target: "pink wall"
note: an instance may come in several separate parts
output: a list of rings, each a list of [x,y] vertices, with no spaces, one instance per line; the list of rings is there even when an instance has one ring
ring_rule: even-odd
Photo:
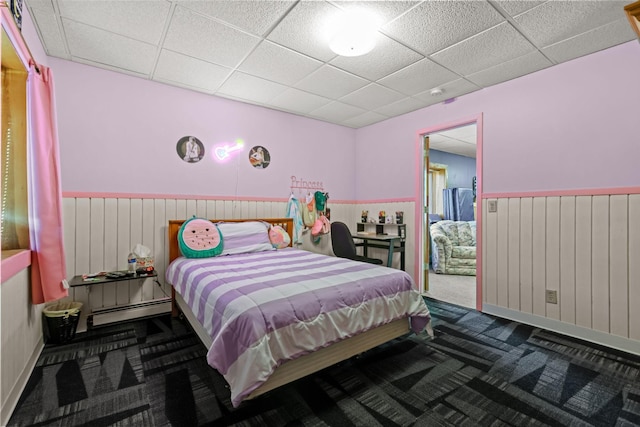
[[[640,45],[633,41],[464,96],[449,104],[440,104],[360,129],[356,132],[356,194],[358,199],[378,199],[413,196],[415,192],[415,154],[416,134],[419,130],[481,114],[484,120],[483,141],[483,193],[491,193],[629,187],[640,187],[640,134],[636,125],[640,118],[638,97],[633,85],[640,73]],[[382,161],[384,165],[384,174],[378,166]]]
[[[87,192],[177,194],[234,197],[288,198],[292,176],[309,181],[320,181],[334,200],[352,200],[355,196],[354,146],[355,130],[290,114],[161,84],[130,76],[53,58],[48,58],[55,75],[61,154],[63,192]],[[194,135],[203,142],[207,155],[199,163],[188,164],[179,158],[176,151],[176,142],[185,135]],[[243,138],[246,149],[226,163],[214,162],[212,155],[214,145]],[[248,161],[248,150],[255,145],[265,146],[271,154],[271,165],[263,170],[253,168]]]
[[[640,71],[640,45],[631,42],[464,96],[449,104],[440,104],[356,130],[216,97],[49,57],[55,75],[62,163],[63,192],[186,194],[209,196],[287,197],[292,175],[310,181],[321,181],[333,199],[381,200],[414,198],[415,192],[415,155],[416,131],[438,125],[484,114],[483,193],[495,193],[626,187],[640,186],[640,169],[636,166],[640,153],[640,138],[634,125],[638,118],[637,96],[629,87]],[[224,165],[207,158],[197,164],[187,164],[178,158],[175,148],[178,138],[192,134],[202,139],[209,154],[217,143],[243,138],[247,149],[257,144],[267,147],[272,155],[272,163],[266,170],[257,170],[248,165],[246,151]]]

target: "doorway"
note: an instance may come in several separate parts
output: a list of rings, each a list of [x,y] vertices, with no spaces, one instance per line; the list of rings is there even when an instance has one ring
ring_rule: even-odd
[[[420,210],[421,224],[415,224],[421,230],[418,235],[422,241],[415,246],[423,250],[418,257],[422,266],[419,270],[423,293],[428,296],[448,302],[480,310],[482,306],[481,229],[481,181],[482,115],[470,119],[430,128],[420,131],[418,141],[422,162],[417,172],[421,177],[418,181],[421,185],[419,197],[416,197],[417,204],[416,211]],[[431,250],[433,245],[430,234],[430,224],[443,219],[452,219],[450,211],[445,215],[443,211],[445,207],[441,196],[443,187],[474,189],[475,207],[470,213],[466,210],[466,220],[476,220],[476,275],[436,274],[432,264]]]

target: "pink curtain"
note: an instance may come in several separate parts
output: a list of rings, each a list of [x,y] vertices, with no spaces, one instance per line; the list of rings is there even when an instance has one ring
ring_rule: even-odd
[[[56,122],[54,91],[52,74],[49,68],[31,63],[27,82],[28,94],[28,128],[29,142],[28,147],[30,240],[32,253],[31,277],[32,289],[32,303],[39,304],[68,296],[68,285],[66,279],[66,269],[63,239],[59,151]]]

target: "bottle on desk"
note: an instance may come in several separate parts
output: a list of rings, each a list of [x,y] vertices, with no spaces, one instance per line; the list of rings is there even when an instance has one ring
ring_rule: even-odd
[[[137,261],[136,256],[133,252],[128,255],[128,271],[131,272],[135,273],[136,271],[136,267]]]

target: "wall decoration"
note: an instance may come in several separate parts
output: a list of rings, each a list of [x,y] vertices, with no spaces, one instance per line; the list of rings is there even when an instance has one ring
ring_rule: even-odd
[[[308,181],[302,178],[299,179],[295,176],[291,176],[291,185],[290,187],[293,193],[293,189],[311,190],[315,190],[324,191],[322,181]]]
[[[261,146],[254,146],[249,153],[249,160],[252,166],[256,168],[263,169],[268,167],[270,163],[270,155],[267,149]]]
[[[201,141],[197,138],[193,136],[186,136],[179,139],[176,148],[178,154],[183,161],[190,163],[195,163],[200,161],[204,157],[205,151],[204,147]]]
[[[241,139],[236,139],[235,144],[224,143],[224,145],[220,145],[214,148],[214,153],[215,157],[220,161],[224,161],[229,158],[233,152],[241,150],[244,146],[244,141]]]

